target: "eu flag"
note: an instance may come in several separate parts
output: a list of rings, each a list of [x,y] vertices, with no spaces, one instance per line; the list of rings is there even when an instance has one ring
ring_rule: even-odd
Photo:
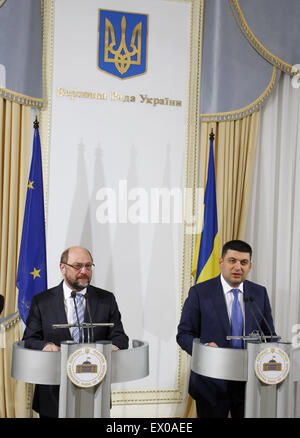
[[[218,226],[217,213],[216,190],[215,178],[214,155],[213,143],[214,139],[214,134],[210,133],[210,148],[208,168],[207,179],[204,198],[204,207],[202,232],[198,235],[192,273],[196,283],[200,283],[209,279],[215,277],[219,274],[219,247]]]
[[[44,203],[43,186],[42,163],[39,131],[37,119],[34,123],[34,134],[32,158],[28,183],[21,243],[19,257],[16,287],[19,289],[18,306],[20,315],[24,323],[26,322],[31,302],[32,297],[37,293],[47,289],[46,252],[45,229]]]

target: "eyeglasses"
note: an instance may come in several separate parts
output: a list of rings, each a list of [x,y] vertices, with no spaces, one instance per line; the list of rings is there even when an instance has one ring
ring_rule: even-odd
[[[91,263],[83,264],[75,264],[73,265],[66,263],[63,264],[71,267],[77,271],[79,271],[83,269],[84,268],[88,271],[92,271],[90,270],[94,269],[95,265]]]

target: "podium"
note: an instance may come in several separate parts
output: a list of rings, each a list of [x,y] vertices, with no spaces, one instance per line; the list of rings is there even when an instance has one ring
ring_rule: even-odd
[[[300,380],[300,349],[294,349],[290,342],[262,342],[247,340],[245,349],[238,349],[211,347],[200,343],[200,339],[194,339],[193,344],[191,368],[195,373],[212,378],[246,382],[245,403],[245,418],[293,418],[293,401],[294,383]]]
[[[108,341],[98,341],[94,343],[75,343],[71,341],[61,342],[61,351],[51,352],[28,349],[24,347],[24,341],[15,342],[13,346],[11,375],[16,379],[25,382],[36,384],[60,385],[59,406],[59,418],[110,418],[111,384],[139,379],[145,377],[149,374],[149,346],[147,342],[133,340],[131,349],[112,351],[112,343]]]
[[[10,329],[17,325],[21,319],[18,311],[6,317],[0,318],[0,348],[6,348],[7,343],[6,336],[9,330]]]

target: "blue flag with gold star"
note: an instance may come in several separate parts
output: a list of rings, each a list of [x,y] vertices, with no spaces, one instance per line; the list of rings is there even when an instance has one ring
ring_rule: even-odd
[[[32,158],[28,183],[21,243],[19,256],[17,278],[17,288],[19,289],[18,304],[19,313],[24,323],[26,323],[32,297],[36,294],[47,289],[46,249],[45,230],[44,202],[43,187],[42,163],[40,139],[37,119],[34,123],[34,134]]]

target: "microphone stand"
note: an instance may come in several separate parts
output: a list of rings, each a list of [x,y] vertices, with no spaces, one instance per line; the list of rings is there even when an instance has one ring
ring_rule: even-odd
[[[273,335],[271,328],[269,324],[262,311],[256,302],[253,296],[250,296],[250,297],[244,292],[245,295],[249,300],[252,305],[253,302],[253,304],[262,318],[270,334],[270,336],[268,336],[264,335],[265,339],[269,338],[271,342],[272,342],[274,338],[277,342],[278,341],[282,338],[279,336]]]
[[[265,344],[267,341],[263,331],[262,330],[260,325],[252,308],[252,303],[247,296],[244,295],[244,302],[248,304],[250,303],[250,305],[248,307],[250,311],[252,316],[254,319],[259,330],[259,332],[262,339],[263,337]]]
[[[263,319],[263,320],[267,327],[271,336],[271,343],[273,340],[273,334],[269,324],[266,319],[261,310],[257,304],[254,298],[255,297],[250,296],[249,298],[250,302],[254,304],[255,307]]]
[[[89,318],[90,323],[90,327],[88,329],[88,342],[90,342],[90,331],[89,331],[91,328],[91,335],[92,333],[91,339],[92,337],[92,342],[94,342],[94,327],[92,321],[90,309],[88,298],[88,292],[86,292],[84,296],[86,301],[86,305]]]

